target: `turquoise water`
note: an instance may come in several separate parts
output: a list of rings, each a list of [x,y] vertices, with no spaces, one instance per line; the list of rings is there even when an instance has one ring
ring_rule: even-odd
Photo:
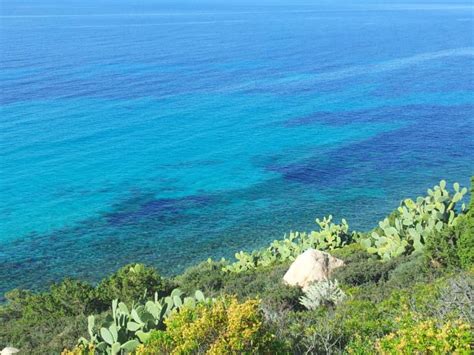
[[[95,281],[128,262],[141,261],[155,266],[169,275],[208,257],[232,256],[237,250],[259,247],[291,230],[313,228],[315,217],[331,213],[338,218],[345,217],[353,228],[368,229],[406,197],[418,195],[441,178],[466,184],[474,169],[474,67],[473,6],[467,3],[407,2],[276,6],[175,4],[169,5],[93,2],[1,2],[0,27],[0,293],[14,287],[40,287],[69,275]]]

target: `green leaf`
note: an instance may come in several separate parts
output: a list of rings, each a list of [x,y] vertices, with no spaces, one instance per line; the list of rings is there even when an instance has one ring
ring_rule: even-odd
[[[179,308],[180,307],[182,306],[182,301],[180,297],[178,296],[174,296],[173,299],[174,305]]]
[[[140,329],[142,326],[141,324],[131,321],[130,320],[127,324],[127,329],[133,332],[134,332]]]
[[[443,225],[442,221],[438,221],[435,226],[435,228],[439,231],[441,231],[442,227],[443,229]]]
[[[441,189],[445,190],[444,189],[446,188],[446,182],[445,180],[441,180],[439,185]]]
[[[107,344],[112,345],[114,342],[113,336],[107,328],[102,327],[100,331],[100,334],[102,338]]]
[[[91,338],[93,338],[94,334],[93,329],[94,331],[95,321],[95,317],[92,315],[91,314],[88,318],[88,332]]]
[[[113,317],[115,320],[116,316],[116,313],[118,301],[119,300],[115,299],[112,302],[112,311]]]
[[[109,331],[112,336],[112,337],[114,341],[114,342],[118,340],[118,332],[116,324],[113,324],[109,327]]]
[[[142,324],[143,324],[142,320],[141,319],[136,310],[137,309],[132,309],[131,314],[132,319],[136,322]]]
[[[194,298],[196,298],[196,300],[200,301],[204,301],[204,297],[205,298],[203,293],[201,292],[203,291],[197,290],[194,294]]]
[[[118,306],[119,310],[123,313],[129,315],[129,311],[127,305],[122,302],[120,302]]]
[[[384,229],[384,233],[388,236],[393,236],[398,235],[398,231],[393,227],[389,226],[391,227],[387,227]]]
[[[119,353],[121,349],[121,346],[119,342],[115,342],[114,344],[113,342],[111,349],[111,353],[114,355]]]
[[[171,297],[172,298],[176,296],[180,297],[182,294],[182,292],[178,289],[173,289],[170,295]],[[243,255],[244,253],[241,251],[240,253]]]
[[[129,352],[133,352],[140,344],[138,341],[133,339],[134,340],[130,340],[125,343],[121,345],[121,349],[125,350]]]
[[[151,333],[149,332],[145,332],[141,330],[140,330],[135,333],[135,334],[143,344],[144,343],[150,338]]]
[[[372,243],[370,239],[368,238],[364,239],[361,239],[360,242],[361,246],[365,249],[369,248],[370,246],[371,248]]]

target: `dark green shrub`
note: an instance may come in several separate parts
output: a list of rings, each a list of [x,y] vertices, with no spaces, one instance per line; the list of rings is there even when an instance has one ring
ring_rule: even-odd
[[[472,202],[471,203],[470,209],[467,215],[462,217],[457,227],[459,231],[459,237],[457,247],[457,253],[459,260],[460,265],[464,268],[468,269],[474,265],[474,207]],[[470,193],[474,195],[474,191]],[[472,201],[473,197],[471,197],[471,201]]]
[[[352,243],[354,244],[347,245],[341,248],[330,251],[331,255],[344,261],[347,266],[353,263],[360,262],[364,262],[369,259],[375,260],[379,259],[374,255],[369,253],[365,250],[362,247],[359,243]]]
[[[471,195],[470,202],[468,210],[465,215],[459,217],[459,221],[457,225],[457,228],[459,232],[458,248],[457,250],[460,263],[462,267],[467,269],[474,265],[474,175],[471,178]]]
[[[24,318],[37,318],[43,315],[74,316],[97,310],[100,306],[100,302],[95,299],[95,289],[89,284],[81,281],[69,279],[66,279],[59,283],[56,283],[51,286],[49,291],[40,293],[33,293],[29,291],[19,290],[14,290],[6,294],[6,299],[9,306],[16,309],[18,315]]]
[[[385,286],[394,289],[400,289],[409,287],[417,283],[433,281],[437,277],[441,276],[443,271],[431,267],[426,263],[424,255],[420,253],[416,253],[409,256],[399,258],[396,267],[390,271]]]
[[[368,284],[379,284],[387,281],[391,279],[392,286],[396,285],[406,287],[420,281],[425,280],[428,270],[423,264],[423,260],[419,254],[414,254],[410,256],[402,256],[386,261],[382,262],[374,255],[368,253],[358,244],[353,244],[332,252],[333,255],[345,261],[345,266],[334,271],[331,278],[336,279],[342,284],[348,286],[358,286]]]
[[[425,253],[431,264],[436,267],[440,267],[440,266],[452,268],[458,268],[460,265],[460,261],[458,253],[458,247],[457,245],[459,237],[459,229],[445,226],[441,231],[436,231],[430,235],[425,244]]]
[[[87,313],[100,311],[102,307],[101,303],[95,297],[95,289],[89,284],[79,281],[67,279],[51,286],[50,291],[39,293],[34,293],[22,290],[14,290],[6,294],[6,303],[0,306],[0,348],[7,346],[14,346],[21,349],[24,354],[40,354],[59,353],[64,347],[72,347],[76,342],[78,338],[87,334]]]
[[[386,262],[383,262],[374,258],[367,259],[360,256],[358,257],[354,257],[354,262],[348,262],[346,266],[336,269],[331,276],[332,279],[336,279],[343,285],[349,285],[353,286],[362,285],[370,283],[374,283],[377,284],[388,280],[391,271],[395,269],[398,265],[406,260],[404,257],[395,258]]]
[[[176,277],[175,282],[180,289],[187,294],[191,294],[198,290],[200,290],[207,295],[211,295],[215,294],[222,289],[226,276],[226,272],[223,272],[224,262],[210,262],[206,261],[199,264],[199,265],[188,268],[183,274]]]
[[[164,296],[171,291],[172,287],[170,282],[162,278],[154,268],[146,266],[142,264],[130,264],[121,268],[115,273],[109,277],[101,281],[97,287],[97,298],[108,305],[112,300],[117,299],[125,303],[139,302],[141,300],[153,298],[155,293],[160,297]]]
[[[267,289],[264,295],[261,296],[262,302],[262,307],[268,312],[280,312],[284,310],[303,310],[304,308],[300,303],[299,299],[303,296],[303,292],[299,287],[295,287],[289,286],[283,283],[284,282],[279,282],[272,287]]]
[[[273,289],[277,286],[283,284],[283,277],[289,266],[288,264],[281,264],[276,266],[270,267],[260,268],[239,273],[229,273],[225,275],[223,287],[220,292],[226,294],[237,296],[240,300],[257,297],[261,298],[267,295],[268,291]]]
[[[316,354],[321,354],[340,353],[344,347],[341,341],[343,337],[340,325],[340,321],[333,309],[320,308],[312,311],[292,312],[286,315],[285,323],[279,329],[278,335],[282,340],[283,338],[295,354],[305,354],[309,353]]]

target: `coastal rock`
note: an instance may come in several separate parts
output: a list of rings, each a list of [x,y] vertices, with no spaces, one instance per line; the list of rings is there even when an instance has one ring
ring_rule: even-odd
[[[328,279],[333,270],[344,265],[343,261],[332,256],[328,253],[313,249],[308,249],[297,257],[291,265],[283,279],[286,284],[293,286],[298,286],[305,290],[311,283]]]
[[[1,352],[0,350],[0,355],[10,355],[15,354],[19,352],[19,349],[12,347],[5,347]]]

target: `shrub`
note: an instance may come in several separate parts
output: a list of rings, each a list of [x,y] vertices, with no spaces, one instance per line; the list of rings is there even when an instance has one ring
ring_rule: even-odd
[[[457,228],[459,232],[458,249],[458,255],[460,262],[461,266],[467,269],[474,265],[474,175],[471,178],[471,195],[470,202],[468,210],[464,216],[460,216]]]
[[[433,319],[419,319],[416,314],[409,313],[400,320],[399,328],[396,332],[390,333],[376,342],[376,349],[383,354],[406,353],[424,353],[428,352],[438,354],[447,353],[470,354],[472,338],[471,328],[469,324],[461,321],[448,322],[440,325]]]
[[[347,345],[344,351],[351,355],[355,354],[362,355],[375,353],[374,348],[374,342],[370,339],[364,338],[359,335],[360,334],[355,334],[355,335]]]
[[[176,353],[206,353],[210,354],[274,352],[283,351],[282,345],[264,326],[262,313],[259,309],[259,300],[248,300],[240,304],[234,296],[218,299],[214,304],[199,305],[195,308],[184,308],[170,316],[166,321],[166,331],[155,331],[145,346],[138,349],[137,354]]]
[[[457,245],[457,254],[461,267],[468,269],[474,265],[474,205],[472,201],[474,200],[474,191],[471,191],[471,203],[470,208],[467,214],[459,217],[459,221],[456,227],[457,231],[459,234]]]
[[[460,266],[460,262],[457,245],[459,237],[459,229],[453,227],[445,226],[439,231],[434,231],[426,241],[425,252],[431,264],[438,267],[442,266],[452,268],[457,268]]]
[[[338,324],[341,334],[341,342],[344,346],[353,341],[357,335],[366,340],[373,340],[386,334],[393,329],[393,313],[398,313],[397,309],[391,309],[391,312],[387,312],[386,305],[373,302],[367,300],[349,299],[343,303],[335,310],[338,320]]]
[[[346,297],[345,293],[340,289],[337,280],[334,281],[328,280],[311,284],[304,292],[304,296],[300,297],[300,303],[305,307],[310,310],[314,310],[321,306],[333,307],[342,302]]]
[[[240,300],[259,297],[262,298],[269,294],[273,290],[283,284],[283,277],[289,266],[286,262],[277,266],[269,267],[260,267],[257,269],[239,273],[227,273],[225,277],[223,285],[220,291],[221,294],[235,295]]]
[[[95,298],[95,291],[93,287],[86,283],[74,280],[67,279],[60,283],[53,284],[49,291],[37,293],[21,290],[14,290],[6,294],[6,303],[0,306],[0,348],[8,345],[18,347],[25,353],[35,354],[58,353],[65,347],[72,347],[78,338],[87,332],[87,320],[84,313],[100,308],[100,303]]]
[[[389,280],[390,272],[393,270],[400,264],[407,260],[403,257],[395,258],[387,262],[383,262],[373,258],[366,259],[361,257],[355,257],[353,261],[348,263],[345,267],[334,270],[331,276],[333,279],[337,278],[342,284],[355,286],[372,283],[376,284]]]
[[[61,355],[95,355],[96,353],[95,345],[91,344],[89,346],[79,345],[75,347],[71,350],[66,349],[61,352]]]
[[[163,279],[154,268],[145,266],[142,264],[131,264],[120,268],[117,272],[100,282],[97,288],[97,294],[99,299],[106,304],[110,304],[114,299],[118,299],[123,302],[130,304],[141,300],[153,298],[155,292],[161,297],[170,292],[172,288],[169,282]]]
[[[179,288],[184,292],[189,294],[197,290],[201,290],[209,295],[217,293],[222,288],[227,274],[222,270],[226,263],[222,262],[214,262],[210,260],[199,264],[199,265],[188,268],[183,274],[176,277],[175,280]]]
[[[280,312],[286,310],[300,310],[304,309],[299,301],[299,299],[303,296],[303,292],[300,287],[295,286],[291,286],[287,285],[280,281],[271,288],[267,289],[267,291],[261,296],[261,300],[262,308],[267,312]]]
[[[319,309],[301,312],[292,312],[287,316],[286,325],[280,332],[280,336],[285,339],[288,345],[292,349],[292,353],[303,354],[326,354],[341,353],[344,348],[344,331],[341,327],[341,317],[337,309],[325,308],[317,308]]]
[[[345,246],[341,248],[332,250],[330,253],[331,255],[344,261],[346,265],[350,265],[354,263],[365,262],[369,259],[375,260],[379,259],[374,255],[369,253],[364,249],[362,247],[359,243],[354,243]]]
[[[403,289],[415,285],[416,283],[429,282],[440,276],[443,271],[438,269],[434,269],[427,265],[424,255],[420,253],[416,253],[409,256],[400,257],[392,260],[386,264],[394,267],[388,271],[388,277],[384,286],[393,289]]]

